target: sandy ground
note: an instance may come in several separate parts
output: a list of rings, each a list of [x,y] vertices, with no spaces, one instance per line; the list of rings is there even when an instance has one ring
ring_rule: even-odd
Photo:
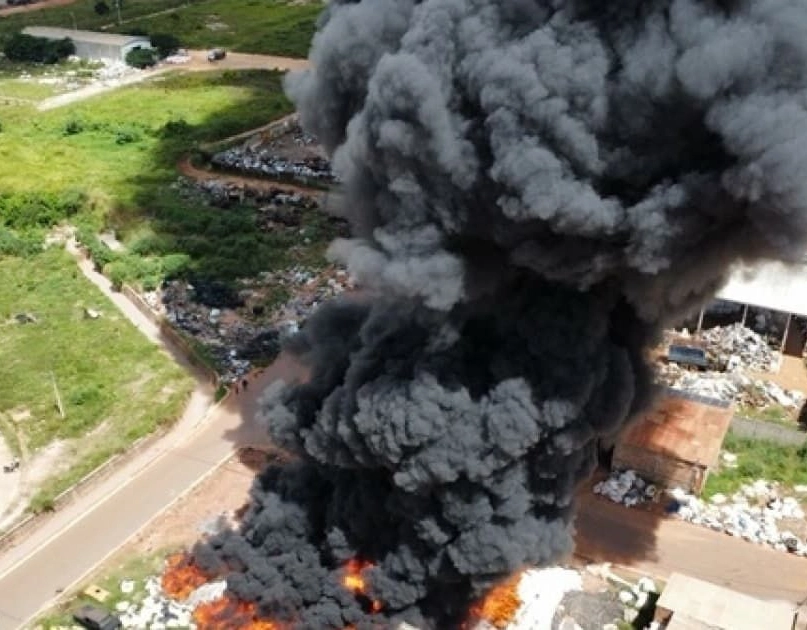
[[[786,389],[801,391],[807,395],[807,371],[803,357],[783,356],[781,366],[779,372],[775,373],[767,372],[752,372],[748,374],[753,378],[770,381]]]

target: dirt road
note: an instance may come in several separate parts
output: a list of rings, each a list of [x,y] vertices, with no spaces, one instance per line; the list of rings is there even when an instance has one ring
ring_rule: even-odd
[[[53,7],[72,4],[77,0],[43,0],[40,2],[36,2],[31,4],[18,6],[5,6],[0,9],[0,18],[13,14],[31,12]]]
[[[615,563],[663,578],[674,572],[680,572],[762,598],[799,602],[807,597],[807,559],[777,551],[717,532],[670,518],[665,518],[637,509],[630,509],[593,495],[586,490],[579,495],[579,511],[576,523],[576,554],[589,561]]]

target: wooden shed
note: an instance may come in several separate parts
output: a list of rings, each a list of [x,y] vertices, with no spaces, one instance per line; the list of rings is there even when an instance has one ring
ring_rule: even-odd
[[[612,459],[612,468],[618,470],[633,469],[645,478],[667,487],[678,486],[696,494],[702,490],[709,472],[717,466],[721,447],[733,416],[733,405],[692,395],[668,388],[656,401],[650,410],[632,422],[616,441]]]

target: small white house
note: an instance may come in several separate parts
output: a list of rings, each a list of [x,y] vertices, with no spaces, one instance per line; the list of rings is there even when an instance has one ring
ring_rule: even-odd
[[[53,40],[69,39],[73,41],[76,50],[75,54],[79,57],[90,60],[123,61],[129,52],[136,49],[151,49],[150,37],[146,36],[126,35],[52,27],[27,27],[21,32],[31,36]]]

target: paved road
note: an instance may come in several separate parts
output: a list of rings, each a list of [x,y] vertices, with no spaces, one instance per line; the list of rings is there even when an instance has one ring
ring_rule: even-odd
[[[674,519],[665,518],[637,509],[629,509],[586,492],[580,494],[580,508],[576,524],[576,554],[588,560],[598,562],[611,562],[664,578],[675,572],[687,573],[696,577],[765,599],[775,599],[798,602],[807,598],[807,559],[798,557],[753,544],[740,539]]]

